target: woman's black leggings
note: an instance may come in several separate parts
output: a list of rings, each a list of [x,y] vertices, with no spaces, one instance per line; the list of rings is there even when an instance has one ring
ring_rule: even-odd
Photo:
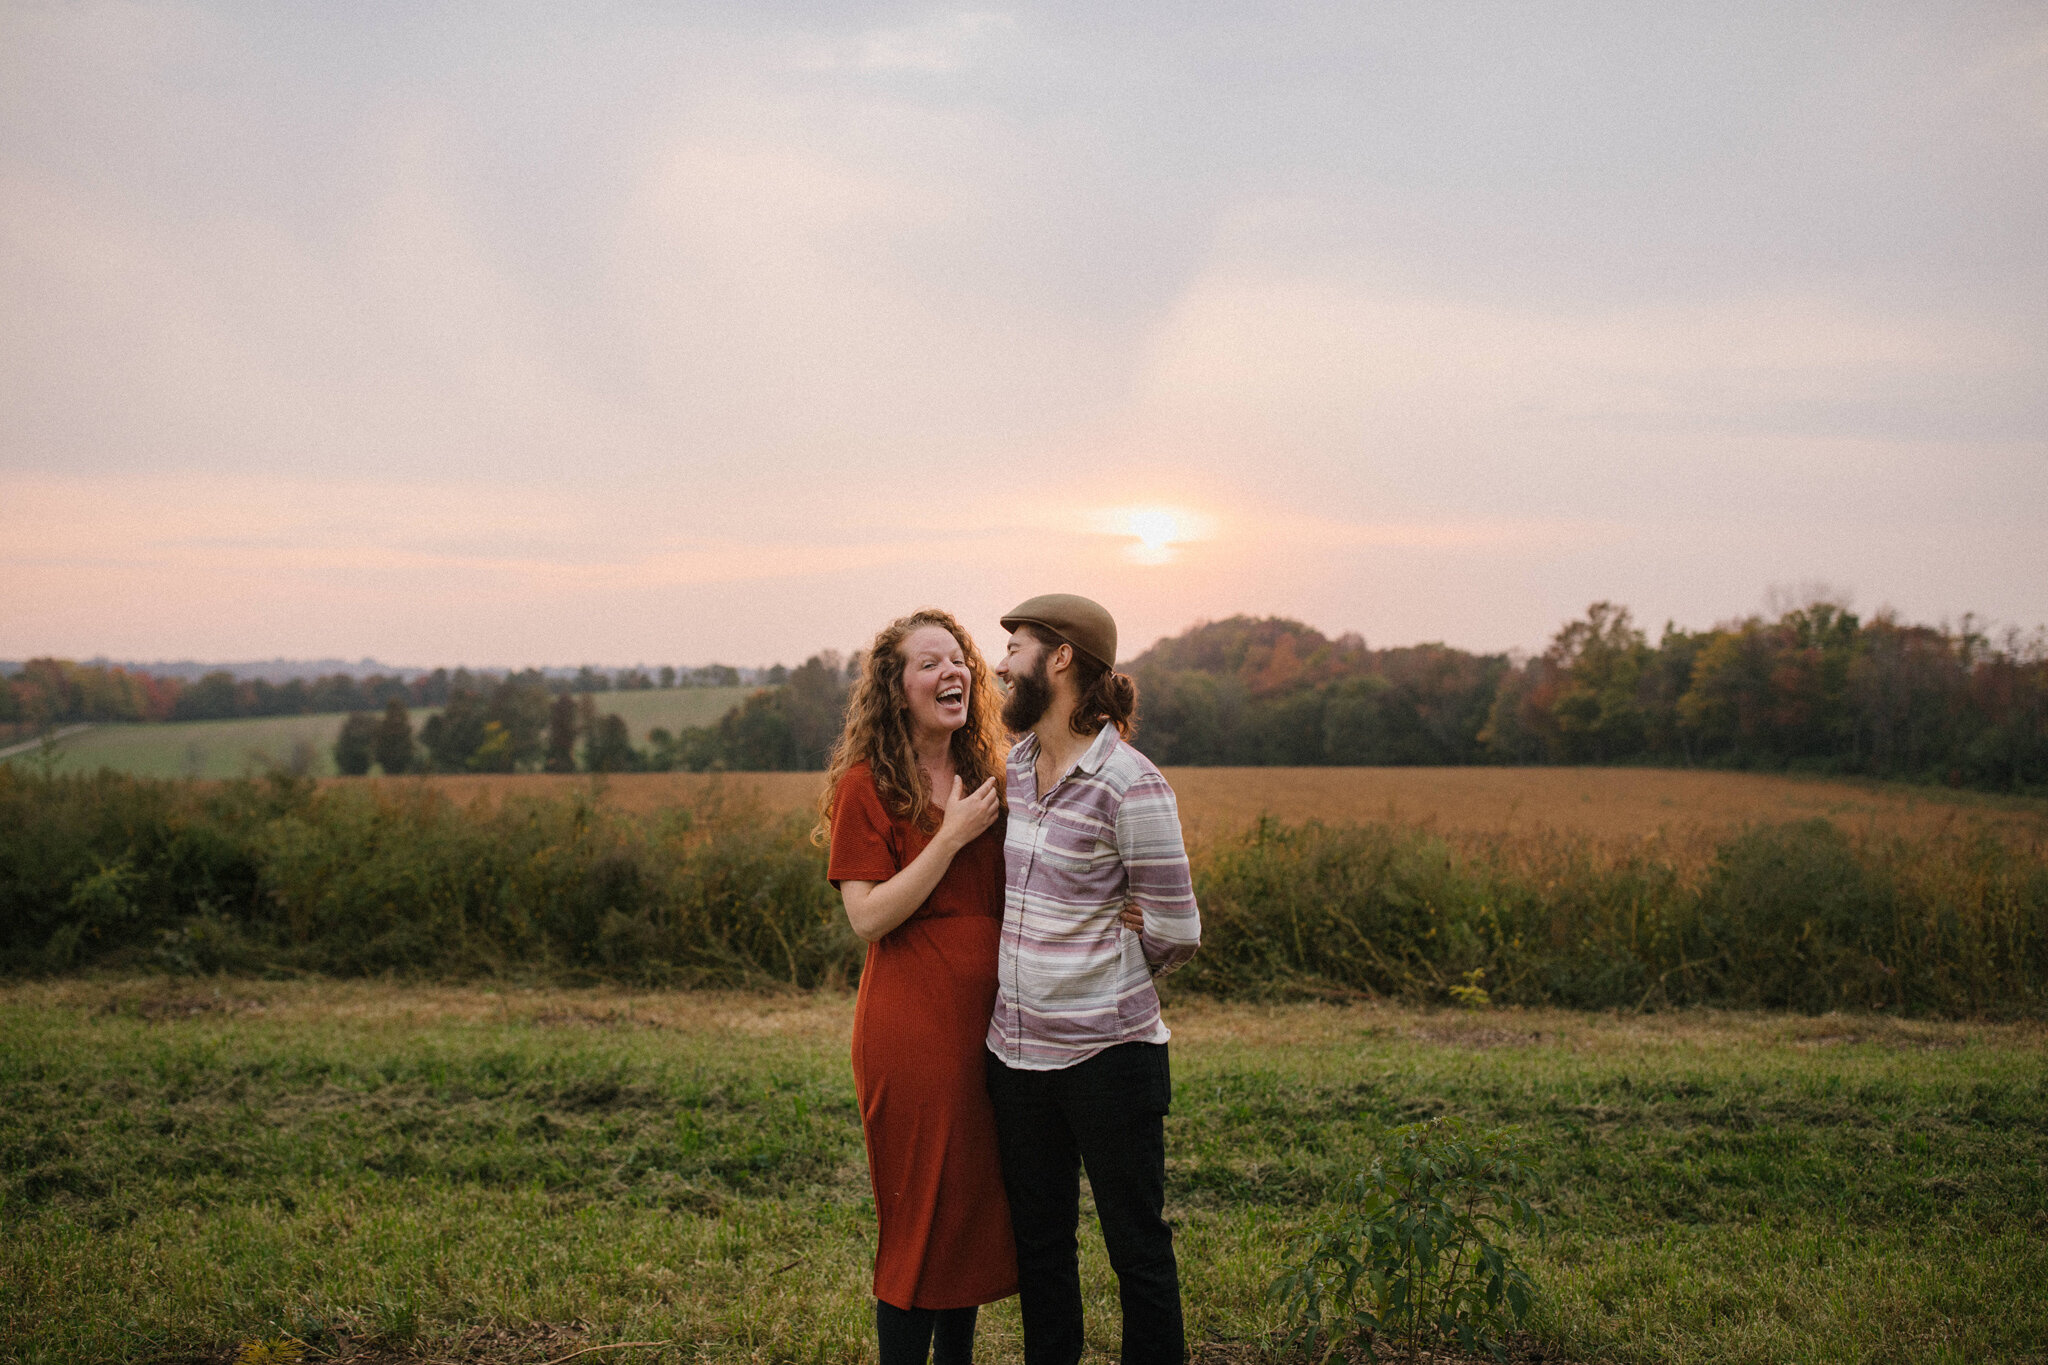
[[[875,1307],[881,1365],[926,1365],[928,1358],[932,1365],[971,1365],[978,1308],[937,1309],[902,1309],[878,1300]]]

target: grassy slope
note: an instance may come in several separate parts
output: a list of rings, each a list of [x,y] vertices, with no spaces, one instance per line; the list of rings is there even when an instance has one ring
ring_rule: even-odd
[[[332,746],[344,719],[338,714],[143,725],[99,725],[55,745],[57,771],[90,771],[103,767],[144,776],[224,778],[290,765],[298,744],[311,745],[313,775],[334,776]],[[636,743],[645,744],[649,729],[662,725],[671,730],[714,723],[750,693],[747,688],[679,688],[663,690],[596,694],[600,712],[615,712],[626,718]],[[433,707],[412,711],[416,727],[435,711]],[[15,762],[36,762],[31,755],[16,757]]]
[[[645,744],[650,729],[659,726],[675,732],[687,727],[712,725],[756,689],[737,687],[733,688],[693,688],[603,693],[595,694],[600,712],[619,714],[626,720],[635,744]]]
[[[155,724],[99,725],[54,745],[54,769],[59,772],[91,771],[104,767],[141,776],[223,778],[292,765],[295,750],[301,743],[310,747],[310,773],[333,776],[332,746],[344,719],[336,714]],[[12,762],[32,765],[39,760],[34,754],[15,757]],[[416,725],[432,712],[415,711]]]
[[[20,986],[0,992],[0,1134],[7,1238],[0,1248],[0,1357],[49,1362],[209,1350],[286,1329],[338,1328],[442,1345],[471,1324],[588,1321],[594,1340],[677,1338],[712,1360],[865,1359],[871,1216],[846,1058],[848,1000],[222,983],[166,996],[163,984]],[[1446,1111],[1523,1124],[1540,1145],[1558,1230],[1535,1264],[1551,1295],[1538,1334],[1577,1360],[1712,1362],[2026,1359],[2048,1335],[2048,1104],[2040,1029],[1691,1014],[1623,1020],[1556,1013],[1447,1015],[1373,1007],[1248,1007],[1177,1004],[1171,1190],[1193,1332],[1199,1340],[1256,1339],[1274,1324],[1260,1297],[1284,1237],[1369,1151],[1383,1126]],[[1114,1286],[1092,1233],[1083,1256],[1094,1349],[1114,1351]],[[1018,1359],[1015,1302],[985,1314],[984,1360]]]

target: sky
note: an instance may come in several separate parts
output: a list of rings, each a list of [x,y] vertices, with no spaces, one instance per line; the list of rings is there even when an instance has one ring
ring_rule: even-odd
[[[1117,3],[961,9],[804,3],[10,3],[0,8],[0,658],[377,658],[401,664],[763,663],[859,646],[894,615],[937,604],[997,648],[1001,610],[1040,591],[1084,592],[1118,617],[1125,657],[1202,619],[1278,613],[1371,642],[1534,650],[1594,600],[1626,602],[1642,624],[1700,627],[1818,592],[1920,621],[2048,622],[2048,10],[2023,4]]]

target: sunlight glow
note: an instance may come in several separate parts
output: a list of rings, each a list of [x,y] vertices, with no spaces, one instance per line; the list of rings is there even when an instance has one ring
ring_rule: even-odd
[[[1144,565],[1163,565],[1176,561],[1182,545],[1208,539],[1214,534],[1213,518],[1186,508],[1164,505],[1143,505],[1105,509],[1093,517],[1095,529],[1102,534],[1126,538],[1134,542],[1125,548],[1125,558],[1134,563]]]

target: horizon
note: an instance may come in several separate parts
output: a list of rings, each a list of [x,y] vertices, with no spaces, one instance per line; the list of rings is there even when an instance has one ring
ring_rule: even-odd
[[[788,659],[860,645],[890,618],[938,601],[987,644],[1003,608],[1046,590],[1099,599],[1135,642],[1237,612],[1482,653],[1533,652],[1595,600],[1702,629],[1806,588],[1927,623],[1973,614],[2029,631],[2048,619],[2048,75],[2048,17],[1999,0],[1817,14],[1753,2],[1656,13],[1312,3],[1273,17],[1202,6],[845,9],[812,1],[717,13],[540,6],[283,9],[242,0],[0,8],[0,653],[14,657]]]
[[[744,675],[764,673],[776,667],[794,668],[813,657],[837,655],[842,660],[862,648],[826,645],[789,658],[737,663],[726,659],[607,662],[583,660],[572,663],[474,663],[398,664],[367,657],[352,661],[330,656],[311,658],[285,657],[207,660],[195,658],[143,660],[115,658],[104,653],[64,661],[80,665],[143,672],[158,670],[233,671],[244,680],[268,676],[270,681],[345,673],[355,676],[424,677],[437,671],[508,675],[535,670],[547,676],[573,675],[583,668],[611,675],[635,670],[655,674],[665,666],[681,672],[704,667],[730,666]],[[1480,657],[1530,658],[1540,655],[1551,641],[1536,648],[1468,649],[1437,638],[1395,642],[1372,641],[1357,632],[1333,631],[1293,617],[1238,614],[1199,618],[1179,631],[1158,637],[1117,662],[1119,667],[1133,664],[1157,646],[1232,620],[1279,621],[1300,626],[1333,642],[1352,636],[1373,652],[1426,647],[1447,647]],[[1653,645],[1663,630],[1672,627],[1695,634],[1728,628],[1750,618],[1775,619],[1790,610],[1820,603],[1844,606],[1839,594],[1777,592],[1770,606],[1737,616],[1724,616],[1704,626],[1677,622],[1647,623],[1628,611],[1631,622]],[[1995,622],[1967,613],[1960,618],[1905,622],[1951,632],[1967,626],[1986,636],[1997,649],[2010,642],[2023,649],[2048,643],[2048,627]],[[0,678],[33,659],[65,656],[39,655],[0,659]],[[1894,613],[1888,608],[1865,614],[1846,606],[1860,621]],[[291,671],[266,676],[258,671],[268,665]],[[338,665],[321,675],[309,671],[327,665]]]

